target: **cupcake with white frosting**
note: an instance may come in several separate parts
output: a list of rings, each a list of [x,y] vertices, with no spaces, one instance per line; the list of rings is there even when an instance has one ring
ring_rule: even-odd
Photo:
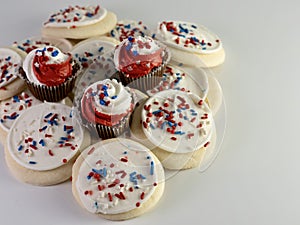
[[[48,46],[50,47],[39,48],[30,52],[26,57],[23,63],[23,67],[21,70],[21,77],[25,80],[27,85],[29,89],[36,98],[43,101],[57,102],[66,97],[72,90],[74,86],[80,67],[73,59],[71,54],[66,54],[61,51],[57,48],[53,46]]]
[[[113,79],[114,80],[105,79],[105,80],[96,82],[88,87],[85,91],[81,99],[80,103],[76,103],[80,109],[80,114],[84,125],[86,125],[91,131],[96,131],[99,137],[104,139],[118,136],[124,132],[129,125],[129,119],[132,112],[134,108],[134,98],[133,94],[129,88],[125,87],[119,82]]]

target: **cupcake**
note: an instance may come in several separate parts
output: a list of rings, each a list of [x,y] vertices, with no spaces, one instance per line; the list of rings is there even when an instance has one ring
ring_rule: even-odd
[[[27,85],[29,89],[36,98],[42,101],[56,102],[66,97],[72,90],[74,86],[77,75],[80,69],[80,65],[75,62],[70,54],[66,54],[62,52],[57,48],[53,46],[48,46],[50,47],[39,48],[30,52],[26,57],[23,63],[23,67],[21,70],[21,77],[25,80]]]
[[[96,131],[99,137],[105,139],[119,136],[128,128],[129,124],[129,119],[134,107],[134,97],[130,89],[125,87],[119,82],[113,79],[114,80],[105,79],[105,80],[96,82],[88,87],[85,91],[81,99],[80,106],[80,114],[84,125],[93,132]]]
[[[160,81],[164,70],[166,65],[170,59],[170,54],[166,47],[149,37],[138,36],[137,38],[131,37],[124,40],[121,44],[116,47],[114,57],[114,61],[116,69],[120,72],[120,78],[124,85],[130,85],[135,87],[140,90],[145,91],[151,89],[157,85]]]

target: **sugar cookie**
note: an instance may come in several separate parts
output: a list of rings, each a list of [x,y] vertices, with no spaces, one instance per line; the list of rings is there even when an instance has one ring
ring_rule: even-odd
[[[81,155],[73,166],[72,185],[73,194],[78,203],[85,209],[106,219],[113,220],[124,220],[136,217],[148,211],[155,206],[163,194],[164,188],[164,171],[158,159],[144,146],[131,140],[118,138],[119,139],[111,139],[100,142],[87,148]]]

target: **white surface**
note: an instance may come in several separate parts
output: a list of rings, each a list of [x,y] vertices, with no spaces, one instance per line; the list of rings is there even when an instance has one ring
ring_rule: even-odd
[[[155,26],[157,21],[168,19],[186,20],[201,23],[219,35],[223,41],[227,56],[224,66],[218,69],[217,77],[221,84],[226,98],[227,114],[227,130],[220,154],[211,167],[203,173],[193,170],[182,172],[167,181],[165,195],[154,210],[136,219],[117,224],[182,224],[231,225],[300,224],[299,210],[300,206],[300,184],[299,141],[300,107],[299,94],[300,72],[299,66],[300,32],[298,24],[300,17],[299,11],[300,3],[295,0],[278,1],[264,0],[240,1],[236,0],[218,1],[184,1],[176,2],[172,0],[157,1],[125,0],[127,1],[103,0],[101,4],[117,14],[120,19],[126,18],[142,20],[147,24]],[[75,202],[72,196],[70,182],[53,187],[39,188],[19,183],[11,177],[5,165],[1,150],[0,181],[0,214],[2,224],[40,224],[44,225],[61,224],[112,224],[113,222],[102,220],[82,210]],[[42,23],[52,11],[73,3],[85,4],[87,1],[40,1],[28,0],[25,4],[15,0],[5,1],[0,10],[1,21],[0,25],[1,35],[0,45],[8,45],[14,41],[38,34]],[[88,1],[93,4],[99,1]]]

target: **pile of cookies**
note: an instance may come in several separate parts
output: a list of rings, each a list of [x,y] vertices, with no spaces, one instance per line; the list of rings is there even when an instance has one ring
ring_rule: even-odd
[[[12,46],[0,48],[0,123],[1,141],[4,147],[6,163],[12,174],[20,181],[40,186],[53,185],[72,179],[72,191],[76,200],[85,210],[111,220],[124,220],[138,216],[154,207],[164,193],[165,179],[165,170],[180,170],[198,167],[208,148],[214,148],[216,140],[216,129],[213,116],[218,112],[222,96],[217,81],[200,68],[208,68],[218,66],[224,62],[225,55],[221,40],[205,27],[194,23],[177,21],[165,21],[159,22],[156,30],[151,30],[141,22],[130,20],[117,20],[115,13],[99,6],[70,6],[51,15],[47,21],[43,23],[41,37],[34,37],[21,41],[14,42]]]

